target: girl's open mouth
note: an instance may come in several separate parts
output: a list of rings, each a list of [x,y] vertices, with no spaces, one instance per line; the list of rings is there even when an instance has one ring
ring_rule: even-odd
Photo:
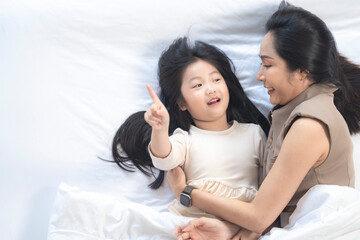
[[[208,105],[214,105],[220,102],[220,98],[212,98],[208,103]]]

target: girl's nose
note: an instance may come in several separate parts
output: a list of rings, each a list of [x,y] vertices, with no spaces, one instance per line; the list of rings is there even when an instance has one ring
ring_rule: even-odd
[[[216,92],[215,87],[215,86],[210,85],[212,84],[208,84],[207,87],[207,93],[210,94],[211,94]]]

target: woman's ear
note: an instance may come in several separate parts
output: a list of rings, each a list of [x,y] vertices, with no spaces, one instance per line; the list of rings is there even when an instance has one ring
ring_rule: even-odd
[[[187,110],[186,105],[183,100],[179,99],[177,101],[178,107],[179,105],[180,110],[185,111]]]
[[[309,86],[314,83],[314,82],[310,75],[308,70],[306,69],[297,69],[296,72],[296,77],[299,81],[298,82],[300,85],[301,86],[305,87],[305,89]]]
[[[307,79],[309,72],[307,69],[298,69],[299,73],[300,79],[301,80]]]

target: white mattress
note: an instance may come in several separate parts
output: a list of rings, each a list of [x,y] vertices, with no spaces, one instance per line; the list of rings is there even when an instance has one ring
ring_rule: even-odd
[[[222,48],[233,61],[237,69],[237,75],[246,92],[264,114],[271,108],[264,87],[254,79],[260,63],[258,56],[259,45],[264,32],[263,27],[266,20],[277,7],[280,0],[237,1],[233,0],[185,0],[181,1],[111,0],[42,0],[2,0],[0,4],[0,194],[0,235],[2,240],[47,239],[50,218],[61,213],[54,206],[60,183],[64,183],[85,193],[90,192],[150,207],[156,211],[166,211],[167,204],[173,197],[166,185],[154,192],[145,186],[152,180],[139,173],[126,173],[114,164],[99,160],[98,156],[109,159],[112,139],[116,130],[129,114],[146,108],[151,103],[145,87],[147,83],[157,86],[157,61],[160,54],[176,37],[187,35],[193,40],[202,40]],[[336,38],[339,51],[360,65],[360,2],[356,0],[320,0],[315,2],[310,0],[295,0],[290,2],[302,6],[320,16],[329,26]],[[357,176],[360,172],[360,136],[354,136],[354,154]],[[358,190],[360,186],[359,177],[356,181]]]

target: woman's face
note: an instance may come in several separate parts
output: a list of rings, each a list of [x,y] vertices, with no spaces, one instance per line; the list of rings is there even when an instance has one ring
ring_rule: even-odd
[[[226,112],[229,102],[229,92],[225,80],[217,69],[211,64],[202,60],[198,60],[187,67],[183,74],[182,80],[181,91],[182,98],[179,102],[179,106],[183,111],[187,110],[192,117],[197,127],[209,130],[215,130],[214,127],[218,128],[222,128],[227,125]]]
[[[309,85],[304,86],[301,82],[307,77],[299,70],[295,70],[294,72],[290,72],[287,68],[286,62],[278,55],[275,49],[274,44],[274,40],[272,32],[268,32],[264,37],[261,44],[260,49],[260,56],[262,63],[261,67],[257,75],[257,80],[264,82],[264,87],[267,88],[271,103],[277,105],[285,105],[306,89]]]

